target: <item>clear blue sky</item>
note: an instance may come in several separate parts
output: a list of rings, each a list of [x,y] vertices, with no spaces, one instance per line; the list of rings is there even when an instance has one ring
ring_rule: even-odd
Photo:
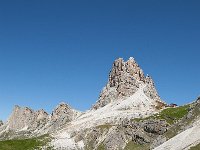
[[[108,78],[108,74],[114,60],[120,56],[127,60],[131,55],[135,58],[145,72],[153,77],[160,95],[167,103],[174,102],[180,104],[188,103],[196,98],[200,93],[200,3],[198,0],[162,0],[152,0],[98,1],[90,0],[92,1],[46,0],[37,0],[31,1],[23,0],[7,0],[5,1],[0,1],[0,119],[5,120],[11,112],[14,105],[28,106],[34,109],[38,109],[43,108],[49,112],[61,101],[68,103],[73,107],[83,111],[90,108],[91,105],[95,103],[102,88],[106,83]]]

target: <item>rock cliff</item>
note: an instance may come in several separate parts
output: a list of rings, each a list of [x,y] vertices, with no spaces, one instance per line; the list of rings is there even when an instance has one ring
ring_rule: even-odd
[[[68,104],[62,103],[60,103],[53,111],[50,117],[50,120],[48,125],[49,131],[54,131],[66,124],[70,122],[76,118],[82,113],[78,111],[71,108]]]
[[[1,128],[0,130],[4,130],[6,132],[18,132],[18,133],[22,132],[22,134],[27,133],[32,132],[32,134],[37,133],[44,133],[48,132],[49,133],[53,132],[66,123],[71,121],[77,117],[77,116],[81,113],[73,109],[68,105],[64,103],[61,103],[54,109],[51,115],[50,115],[42,109],[40,110],[35,111],[27,107],[21,107],[16,105],[13,110],[8,120],[4,125],[1,122]]]
[[[110,71],[108,83],[106,85],[103,89],[96,104],[93,107],[93,109],[97,109],[103,107],[111,102],[129,97],[132,95],[139,89],[140,85],[146,85],[145,89],[144,90],[145,94],[151,99],[155,101],[162,102],[157,92],[152,79],[150,76],[145,76],[142,69],[139,66],[133,57],[130,57],[129,60],[125,61],[121,58],[118,59],[114,61],[111,71]]]

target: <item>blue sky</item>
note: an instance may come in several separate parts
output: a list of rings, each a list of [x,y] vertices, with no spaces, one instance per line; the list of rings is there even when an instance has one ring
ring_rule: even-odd
[[[152,75],[158,91],[162,99],[169,103],[172,102],[182,104],[195,100],[196,97],[200,95],[200,90],[199,86],[200,80],[200,63],[199,59],[200,53],[200,2],[197,0],[190,1],[182,0],[151,0],[103,1],[90,1],[46,0],[24,1],[20,0],[16,1],[6,0],[8,1],[0,1],[0,119],[5,120],[11,112],[14,105],[28,106],[34,109],[38,109],[43,108],[49,112],[61,101],[68,103],[73,107],[83,111],[90,108],[95,103],[102,88],[106,83],[108,78],[108,74],[114,60],[119,57],[123,57],[125,60],[132,56],[136,59],[146,74]]]

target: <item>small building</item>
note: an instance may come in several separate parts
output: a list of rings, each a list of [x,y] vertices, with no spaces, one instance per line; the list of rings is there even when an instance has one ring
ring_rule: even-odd
[[[171,107],[177,107],[178,105],[174,103],[172,103],[168,106]]]

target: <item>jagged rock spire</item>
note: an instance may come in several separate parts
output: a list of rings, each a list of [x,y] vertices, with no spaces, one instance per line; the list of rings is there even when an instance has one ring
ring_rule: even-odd
[[[128,61],[126,62],[121,58],[116,59],[113,64],[113,66],[109,75],[109,87],[118,86],[118,84],[123,80],[125,79],[123,78],[128,76],[135,80],[139,81],[143,81],[144,83],[145,78],[144,74],[142,70],[136,62],[133,57],[130,57]]]
[[[59,121],[59,120],[63,122],[63,124],[67,122],[71,121],[77,116],[77,112],[79,112],[73,109],[67,104],[63,102],[61,103],[56,107],[52,113],[51,118],[52,121]]]
[[[128,97],[134,94],[138,89],[141,84],[149,84],[146,91],[147,95],[157,99],[157,100],[161,100],[160,99],[155,89],[153,81],[151,78],[145,76],[142,69],[140,68],[138,64],[133,57],[131,57],[126,61],[125,61],[121,58],[116,59],[113,64],[112,68],[109,75],[109,79],[107,84],[103,89],[96,104],[92,108],[97,109],[106,105],[109,103],[118,99],[122,99],[126,97]]]

